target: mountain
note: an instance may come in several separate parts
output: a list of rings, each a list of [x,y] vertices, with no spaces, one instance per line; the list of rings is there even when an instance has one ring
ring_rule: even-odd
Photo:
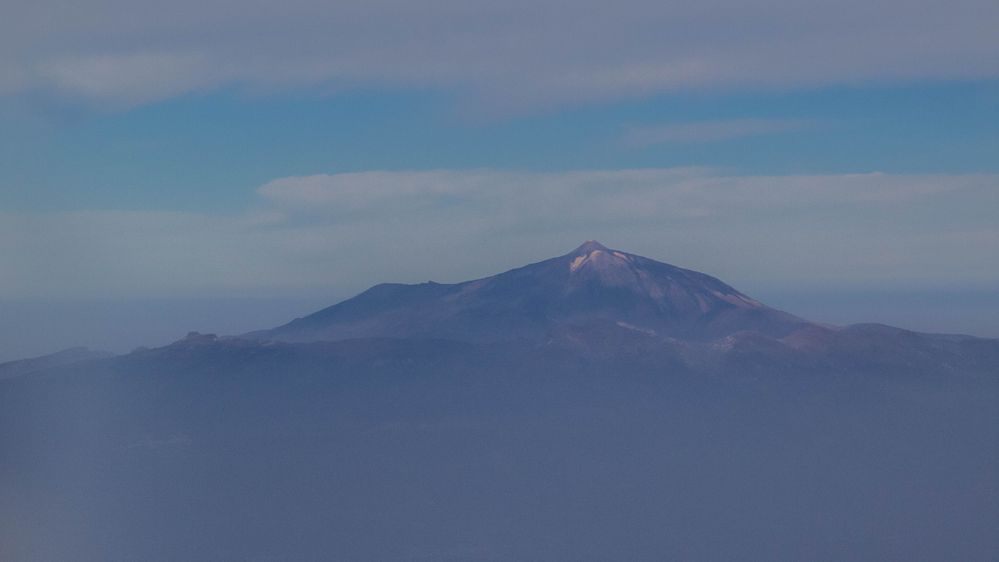
[[[712,340],[746,330],[780,338],[808,324],[805,320],[768,307],[711,276],[609,248],[590,240],[567,254],[489,277],[455,284],[426,283],[417,285],[379,284],[353,298],[274,329],[246,334],[249,338],[295,342],[324,341],[370,337],[430,337],[479,342],[546,339],[554,330],[608,322],[637,331],[686,340]]]
[[[883,325],[823,326],[768,307],[714,278],[588,242],[569,254],[490,277],[458,284],[380,285],[351,299],[280,327],[238,338],[192,332],[170,345],[99,359],[80,353],[6,366],[12,376],[0,377],[0,561],[331,560],[372,561],[834,560],[993,561],[999,542],[999,340],[913,332]]]
[[[888,326],[869,324],[838,327],[817,324],[762,304],[712,276],[603,246],[588,240],[570,253],[492,276],[454,284],[380,284],[352,298],[276,328],[245,334],[242,339],[296,343],[374,338],[448,340],[467,343],[505,345],[509,354],[534,349],[560,349],[576,355],[627,357],[648,362],[669,360],[674,367],[703,372],[781,372],[792,370],[898,373],[991,373],[999,363],[999,345],[996,341],[957,335],[923,334]]]
[[[115,354],[109,352],[92,350],[84,347],[74,347],[54,353],[38,357],[0,363],[0,379],[21,376],[27,374],[90,360],[111,357]]]

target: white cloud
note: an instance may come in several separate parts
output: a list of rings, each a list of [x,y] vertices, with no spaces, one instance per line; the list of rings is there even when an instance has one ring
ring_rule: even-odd
[[[872,285],[882,287],[927,286],[939,287],[988,286],[999,282],[999,225],[994,218],[999,205],[999,175],[915,175],[867,174],[795,176],[725,176],[709,170],[680,168],[538,173],[483,170],[460,171],[374,172],[282,178],[261,186],[256,210],[243,215],[108,211],[20,214],[0,214],[0,298],[272,294],[276,292],[334,290],[340,295],[382,281],[456,281],[490,274],[567,251],[582,240],[596,238],[611,246],[718,275],[736,285],[817,287]]]
[[[39,65],[37,70],[40,79],[50,84],[58,90],[98,101],[112,100],[128,105],[140,104],[159,100],[200,88],[212,86],[225,82],[227,77],[196,54],[165,53],[161,54],[136,52],[121,54],[78,56],[71,56],[49,60]]]
[[[995,175],[903,175],[878,173],[830,175],[768,176],[727,176],[702,168],[672,168],[598,171],[538,172],[518,172],[483,170],[460,171],[444,170],[401,172],[379,171],[281,178],[265,184],[257,191],[279,210],[338,221],[366,220],[370,214],[408,210],[422,217],[429,213],[444,219],[457,213],[488,216],[491,221],[504,220],[519,222],[581,220],[630,222],[642,218],[676,219],[712,217],[848,206],[867,209],[872,205],[902,205],[940,195],[996,185]]]
[[[66,95],[131,104],[232,84],[253,88],[371,85],[438,88],[471,93],[471,99],[495,110],[589,102],[685,90],[747,88],[791,88],[876,81],[983,78],[999,76],[999,5],[992,0],[916,1],[726,0],[682,3],[641,0],[614,2],[544,0],[493,2],[482,0],[346,0],[337,2],[294,0],[278,3],[235,3],[225,0],[177,0],[172,2],[39,0],[6,5],[0,24],[0,92],[51,90]]]

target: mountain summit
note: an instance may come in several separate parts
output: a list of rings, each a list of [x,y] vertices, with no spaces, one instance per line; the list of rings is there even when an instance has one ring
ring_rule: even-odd
[[[747,330],[779,338],[809,323],[799,318],[767,306],[709,275],[608,248],[596,241],[588,241],[567,254],[485,278],[453,284],[381,284],[347,300],[274,329],[248,334],[251,338],[294,342],[325,341],[367,337],[438,338],[478,342],[518,340],[542,340],[559,329],[608,324],[649,334],[687,340],[709,341]]]

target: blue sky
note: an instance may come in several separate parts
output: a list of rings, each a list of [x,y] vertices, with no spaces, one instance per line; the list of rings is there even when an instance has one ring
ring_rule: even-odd
[[[690,166],[716,167],[733,174],[938,173],[999,172],[999,80],[819,88],[795,92],[679,94],[498,117],[463,113],[448,93],[361,90],[332,95],[286,92],[253,95],[237,91],[194,93],[125,111],[75,111],[66,116],[57,108],[22,106],[27,114],[10,120],[0,134],[0,184],[7,186],[0,195],[5,208],[36,210],[88,208],[234,211],[251,203],[254,188],[278,177],[357,171],[492,168],[545,171]],[[777,124],[772,129],[735,131],[706,139],[675,139],[643,143],[630,140],[635,130],[748,121]]]
[[[10,341],[0,359],[75,343],[106,344],[128,318],[147,318],[149,344],[188,321],[197,330],[215,301],[219,330],[252,329],[383,281],[455,281],[489,274],[567,251],[587,239],[711,273],[749,292],[830,322],[873,320],[999,336],[999,116],[999,5],[990,0],[926,1],[842,1],[583,2],[371,1],[258,3],[180,0],[173,3],[47,0],[11,3],[0,25],[0,309],[0,333]],[[240,299],[258,299],[267,319],[238,312]],[[60,309],[70,331],[45,328]],[[30,335],[17,333],[27,316],[35,319]]]

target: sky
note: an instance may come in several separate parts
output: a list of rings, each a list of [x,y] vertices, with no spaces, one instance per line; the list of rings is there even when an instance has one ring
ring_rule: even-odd
[[[484,276],[567,252],[586,239],[711,274],[773,305],[827,323],[878,321],[919,329],[999,337],[999,33],[999,5],[992,0],[924,1],[807,1],[591,2],[365,1],[193,2],[6,0],[0,24],[0,361],[82,344],[117,351],[169,342],[189,330],[235,333],[277,324],[350,296],[377,282],[457,281]]]

